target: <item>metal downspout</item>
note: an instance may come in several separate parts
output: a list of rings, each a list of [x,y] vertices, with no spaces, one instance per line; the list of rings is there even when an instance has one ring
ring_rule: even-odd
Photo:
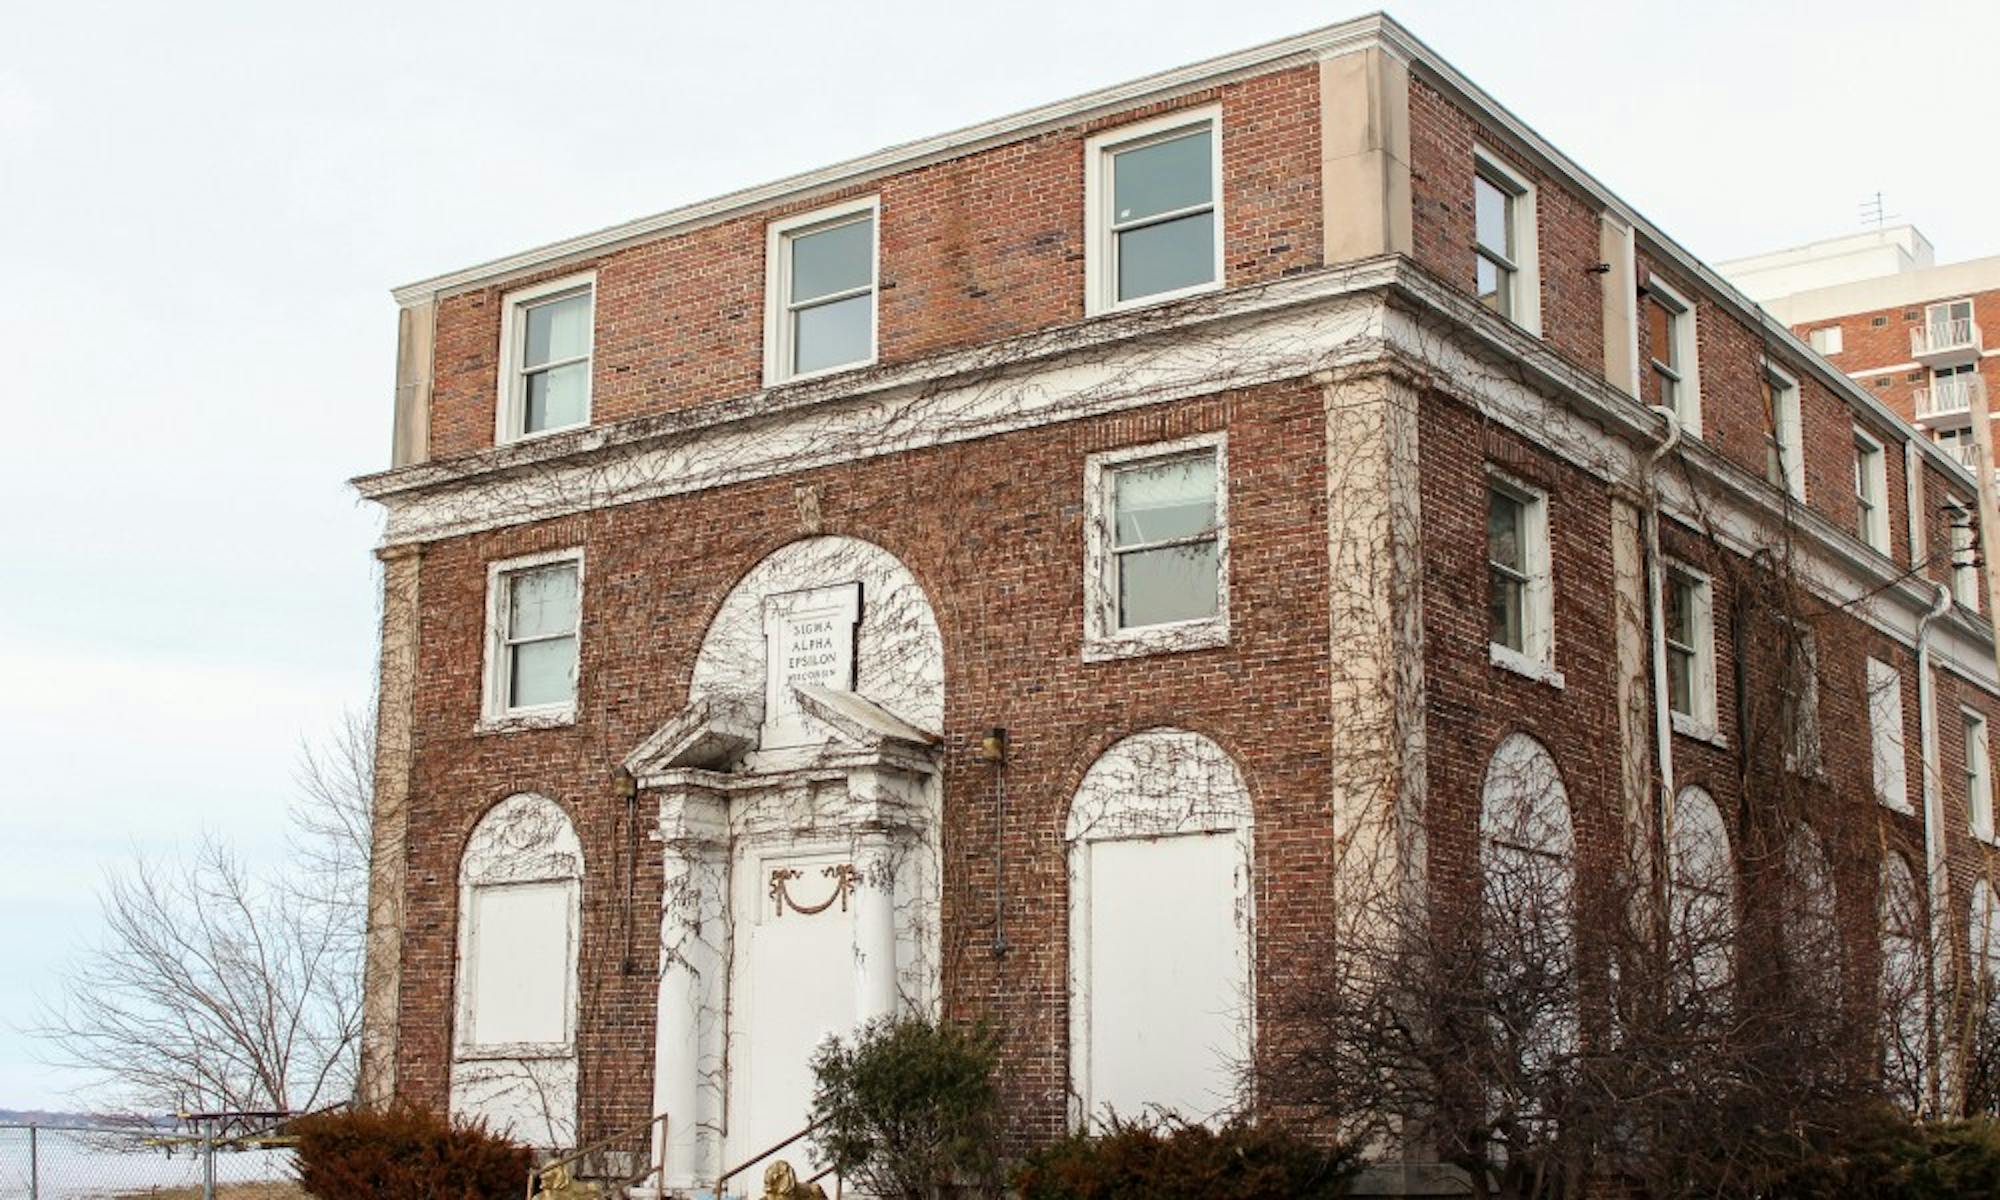
[[[1949,905],[1942,790],[1939,784],[1939,741],[1930,663],[1929,631],[1932,622],[1949,611],[1954,599],[1949,588],[1937,583],[1934,606],[1919,619],[1916,632],[1918,702],[1923,773],[1924,830],[1931,932],[1930,930],[1928,1023],[1932,1031],[1937,1030],[1936,1005],[1944,990],[1939,964],[1950,946],[1948,913]],[[1931,1055],[1932,1068],[1926,1071],[1926,1097],[1933,1114],[1940,1112],[1941,1090],[1939,1055]]]
[[[1683,429],[1677,413],[1664,406],[1651,406],[1665,420],[1665,437],[1647,460],[1642,474],[1647,503],[1645,511],[1645,545],[1653,685],[1656,756],[1660,786],[1655,819],[1661,857],[1657,872],[1664,916],[1671,889],[1671,872],[1666,861],[1671,838],[1675,792],[1672,746],[1671,700],[1667,680],[1667,654],[1664,618],[1664,572],[1659,539],[1659,492],[1656,473],[1661,462],[1680,444]]]

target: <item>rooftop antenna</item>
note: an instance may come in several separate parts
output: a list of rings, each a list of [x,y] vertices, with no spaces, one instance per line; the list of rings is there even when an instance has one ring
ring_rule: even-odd
[[[1886,213],[1883,193],[1879,190],[1871,196],[1864,199],[1859,206],[1861,225],[1882,229],[1888,220],[1899,219],[1900,214]]]

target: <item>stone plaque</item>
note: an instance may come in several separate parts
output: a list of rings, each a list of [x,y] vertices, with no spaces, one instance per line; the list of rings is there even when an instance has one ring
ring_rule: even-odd
[[[762,601],[767,657],[765,712],[760,745],[766,749],[800,745],[812,740],[792,689],[796,685],[807,685],[840,691],[853,691],[856,671],[856,632],[861,613],[861,587],[859,581],[769,596]]]

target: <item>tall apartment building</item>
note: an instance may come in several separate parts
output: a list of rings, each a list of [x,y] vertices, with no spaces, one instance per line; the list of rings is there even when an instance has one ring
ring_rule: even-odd
[[[1866,231],[1718,265],[1723,274],[1828,359],[1970,468],[1976,461],[1971,424],[1975,399],[1990,399],[2000,376],[2000,345],[1987,348],[1980,318],[2000,330],[2000,257],[1937,265],[1932,244],[1911,225]]]
[[[569,1146],[665,1113],[669,1180],[692,1189],[803,1123],[813,1043],[871,1017],[912,1010],[992,1022],[1015,1127],[1041,1140],[1100,1113],[1158,1103],[1207,1116],[1235,1095],[1233,1060],[1253,1056],[1273,982],[1336,918],[1356,847],[1437,893],[1475,889],[1496,855],[1532,852],[1586,885],[1589,861],[1700,829],[1736,836],[1754,713],[1773,691],[1742,637],[1740,581],[1781,544],[1810,586],[1807,672],[1785,702],[1788,763],[1812,794],[1795,835],[1836,882],[1853,962],[1879,962],[1889,898],[1905,897],[1951,937],[1941,968],[1984,971],[1997,944],[1989,729],[2000,695],[1980,578],[1950,556],[1950,512],[1974,487],[1957,460],[1902,419],[1882,390],[1850,379],[1393,21],[1376,15],[1137,80],[401,287],[393,465],[356,483],[386,514],[380,732],[363,1092],[483,1117],[545,1147]],[[1532,813],[1535,845],[1505,840]]]

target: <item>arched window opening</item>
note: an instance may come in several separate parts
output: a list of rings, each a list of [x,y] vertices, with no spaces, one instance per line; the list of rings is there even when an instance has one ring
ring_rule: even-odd
[[[1248,791],[1232,759],[1210,739],[1183,730],[1157,729],[1127,737],[1108,749],[1087,772],[1072,802],[1067,834],[1071,885],[1071,1069],[1080,1122],[1165,1108],[1193,1121],[1225,1116],[1236,1104],[1237,1074],[1249,1055],[1251,1030],[1252,899],[1250,885],[1252,816]]]

